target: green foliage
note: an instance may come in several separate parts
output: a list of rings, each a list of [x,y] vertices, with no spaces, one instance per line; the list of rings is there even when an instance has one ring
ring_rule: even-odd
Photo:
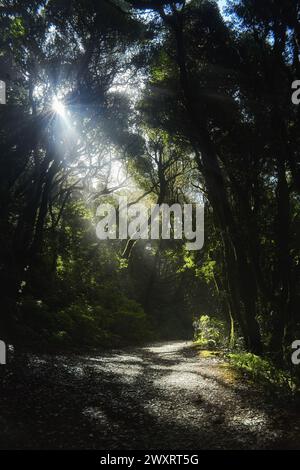
[[[11,24],[11,35],[15,38],[19,38],[25,35],[25,31],[24,24],[23,20],[20,18],[14,18],[14,19]]]
[[[217,319],[210,317],[207,315],[203,315],[194,323],[195,333],[195,343],[201,347],[206,348],[213,349],[217,347],[220,347],[226,343],[225,326],[223,322]]]
[[[232,22],[224,22],[216,2],[196,0],[175,5],[160,16],[157,11],[146,15],[135,14],[134,9],[123,9],[126,2],[82,0],[71,2],[56,0],[48,2],[11,0],[1,3],[0,26],[0,45],[1,73],[7,81],[7,106],[0,106],[0,282],[3,314],[0,318],[0,331],[7,337],[18,336],[45,343],[94,345],[143,339],[150,316],[160,331],[178,331],[199,308],[210,315],[201,317],[197,337],[199,344],[220,346],[226,335],[210,314],[231,324],[232,345],[235,331],[244,338],[246,348],[256,352],[269,348],[280,356],[300,329],[298,313],[300,276],[299,159],[299,113],[291,101],[291,82],[299,76],[299,37],[297,2],[265,0],[270,8],[261,7],[262,2],[249,1],[231,2]],[[124,170],[127,181],[134,180],[139,197],[146,193],[150,202],[185,203],[207,200],[205,238],[205,251],[186,253],[179,240],[173,244],[165,240],[147,247],[139,242],[131,260],[119,260],[124,248],[121,242],[99,243],[95,238],[93,214],[99,201],[111,197]],[[65,120],[54,115],[51,105],[54,94],[62,97],[67,109]],[[115,160],[122,167],[116,176]],[[124,195],[131,191],[125,180]]]
[[[123,297],[119,298],[119,307],[115,310],[111,310],[98,305],[91,306],[84,303],[81,305],[72,305],[66,309],[58,313],[57,316],[61,330],[58,336],[62,338],[64,342],[75,345],[79,348],[84,346],[105,347],[120,344],[129,344],[141,342],[147,340],[147,323],[145,314],[140,306],[135,302]]]
[[[214,281],[214,270],[216,265],[216,261],[212,260],[206,260],[198,271],[198,275],[202,275],[205,280],[208,284]]]
[[[149,322],[141,306],[133,300],[128,299],[125,295],[111,291],[107,289],[106,296],[103,300],[103,305],[91,305],[86,301],[78,301],[58,311],[51,311],[49,307],[41,301],[37,301],[31,297],[25,298],[20,306],[22,317],[18,332],[20,343],[39,349],[57,348],[81,350],[88,348],[104,348],[112,346],[130,344],[137,344],[145,341],[151,337]]]
[[[245,373],[256,382],[268,387],[268,388],[282,392],[295,392],[297,388],[296,382],[289,372],[283,370],[275,366],[268,358],[264,358],[248,352],[242,352],[238,353],[230,354],[228,356],[233,367]]]

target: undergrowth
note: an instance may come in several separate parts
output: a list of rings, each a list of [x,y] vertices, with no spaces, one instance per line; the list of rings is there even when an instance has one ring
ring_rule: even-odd
[[[253,381],[266,387],[271,391],[277,392],[283,395],[289,394],[290,395],[299,396],[299,383],[295,376],[290,372],[282,369],[275,366],[270,359],[261,357],[248,352],[240,352],[236,353],[231,353],[227,355],[230,363],[235,369],[246,374]]]

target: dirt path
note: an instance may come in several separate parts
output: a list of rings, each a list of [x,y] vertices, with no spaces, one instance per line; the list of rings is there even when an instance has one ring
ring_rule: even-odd
[[[109,354],[67,359],[63,357],[55,358],[49,366],[49,360],[39,360],[31,369],[30,375],[23,374],[17,387],[13,380],[8,380],[3,390],[0,423],[3,430],[1,448],[69,448],[116,449],[189,449],[300,448],[300,417],[288,404],[276,405],[259,390],[237,377],[218,357],[202,357],[186,342],[172,342],[123,351],[115,351]]]

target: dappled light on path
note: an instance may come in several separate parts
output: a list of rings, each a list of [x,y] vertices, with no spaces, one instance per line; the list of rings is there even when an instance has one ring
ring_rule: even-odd
[[[121,399],[125,407],[128,402],[128,415],[123,423],[117,426],[122,435],[127,427],[140,427],[145,421],[151,420],[151,425],[140,430],[134,441],[142,440],[146,446],[180,448],[184,447],[205,448],[269,448],[284,440],[286,429],[281,429],[276,419],[277,414],[267,399],[262,399],[261,392],[252,390],[249,384],[243,382],[223,360],[213,353],[197,353],[192,347],[192,342],[176,342],[155,344],[136,349],[128,353],[120,351],[103,357],[86,358],[99,373],[104,372],[118,381],[119,394],[114,397],[116,410]],[[100,425],[112,425],[104,406],[84,409],[83,414]],[[158,437],[153,435],[160,429]],[[135,423],[130,423],[130,416]],[[142,448],[141,444],[136,446]]]
[[[297,428],[299,424],[299,414],[285,406],[278,407],[275,401],[234,373],[222,358],[212,353],[199,353],[190,342],[178,342],[154,344],[149,346],[81,356],[57,356],[53,358],[46,356],[31,359],[31,365],[24,375],[18,387],[8,383],[6,393],[2,396],[6,414],[1,446],[7,448],[23,448],[152,449],[231,449],[300,448],[297,438]],[[25,397],[21,405],[18,395]]]

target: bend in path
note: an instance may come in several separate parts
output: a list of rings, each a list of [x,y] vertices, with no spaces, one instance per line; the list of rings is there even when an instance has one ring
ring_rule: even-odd
[[[2,390],[2,409],[0,413],[0,422],[3,431],[0,443],[0,448],[105,449],[181,450],[190,449],[231,449],[300,448],[299,436],[300,422],[299,412],[286,404],[279,405],[262,391],[236,375],[222,359],[214,356],[201,358],[190,342],[175,342],[154,344],[149,346],[76,357],[39,358],[34,360],[29,375],[18,376],[19,383],[9,382]]]

